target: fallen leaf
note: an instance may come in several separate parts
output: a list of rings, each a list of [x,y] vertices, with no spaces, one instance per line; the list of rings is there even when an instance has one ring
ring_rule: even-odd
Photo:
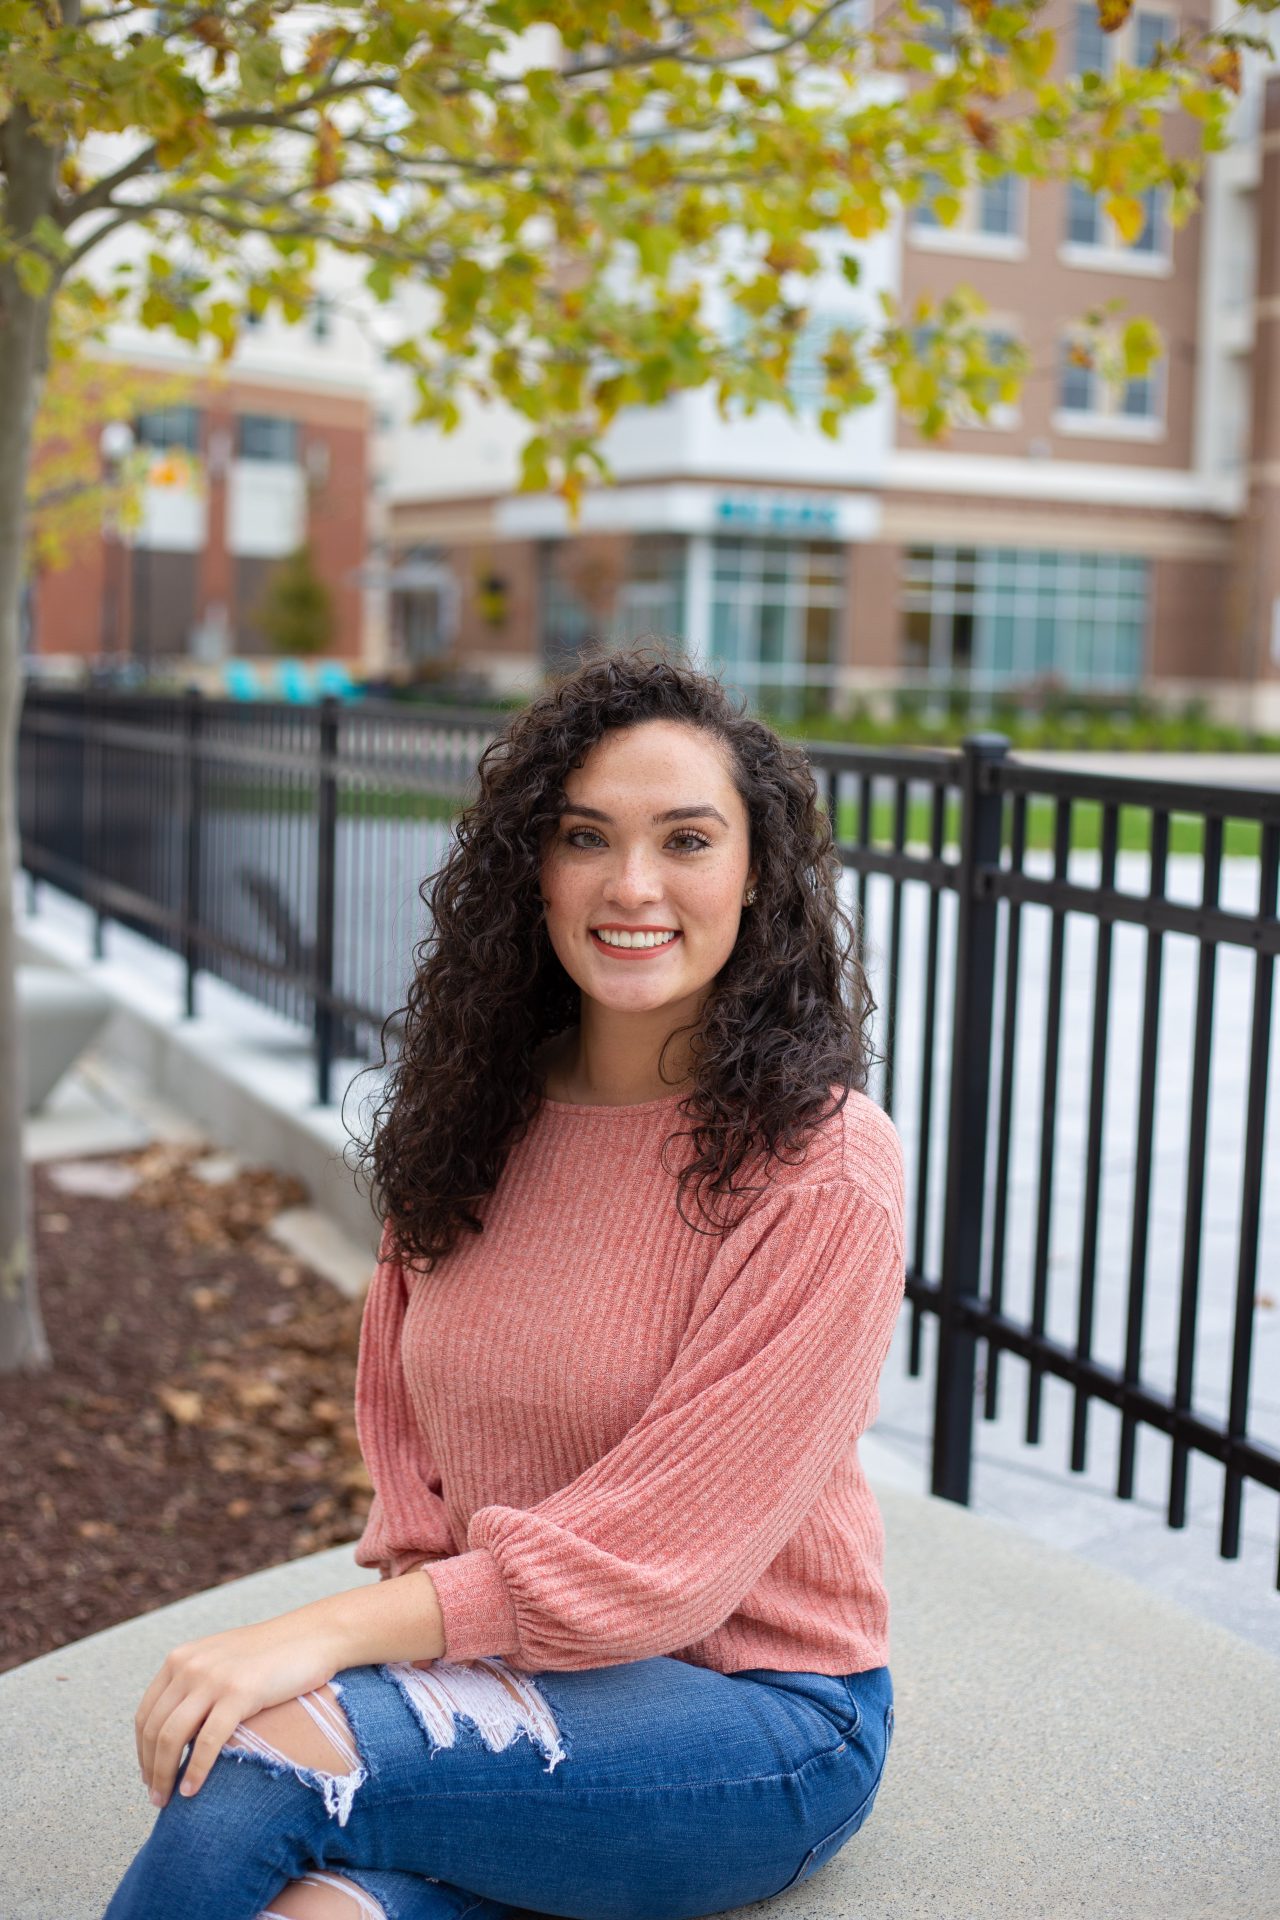
[[[155,1388],[156,1397],[173,1420],[180,1425],[192,1425],[199,1422],[203,1409],[202,1395],[194,1391],[166,1386]]]
[[[272,1381],[261,1378],[250,1378],[236,1383],[233,1388],[234,1395],[240,1406],[247,1411],[277,1404],[281,1397],[280,1390]]]

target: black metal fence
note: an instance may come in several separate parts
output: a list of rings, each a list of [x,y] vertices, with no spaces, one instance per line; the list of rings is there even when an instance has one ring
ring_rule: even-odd
[[[1009,759],[1001,736],[973,735],[959,752],[811,746],[859,914],[877,1007],[878,1096],[900,1128],[909,1165],[909,1371],[920,1374],[925,1315],[937,1319],[932,1491],[965,1504],[970,1498],[975,1411],[997,1418],[1001,1357],[1016,1354],[1027,1366],[1026,1441],[1041,1440],[1044,1377],[1066,1381],[1073,1399],[1070,1467],[1084,1471],[1094,1402],[1119,1413],[1116,1495],[1133,1498],[1138,1428],[1169,1436],[1168,1525],[1187,1524],[1189,1455],[1200,1452],[1224,1468],[1219,1554],[1238,1557],[1245,1482],[1280,1492],[1280,1452],[1258,1430],[1280,1410],[1253,1382],[1256,1315],[1280,1307],[1259,1277],[1278,1270],[1280,1180],[1265,1180],[1280,847],[1280,793],[1068,772]],[[376,1058],[378,1030],[406,993],[413,945],[427,932],[419,886],[444,860],[453,819],[494,725],[493,713],[378,706],[299,708],[27,688],[19,749],[21,857],[32,893],[46,880],[93,909],[96,952],[112,918],[181,954],[190,1016],[200,973],[216,975],[314,1030],[318,1100],[330,1101],[335,1061]]]

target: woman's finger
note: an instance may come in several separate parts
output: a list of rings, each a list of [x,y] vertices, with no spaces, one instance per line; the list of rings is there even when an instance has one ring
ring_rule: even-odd
[[[147,1778],[146,1752],[144,1743],[145,1729],[156,1704],[172,1681],[169,1660],[165,1661],[151,1681],[143,1696],[135,1715],[135,1744],[140,1767]]]
[[[224,1696],[210,1710],[196,1739],[179,1787],[179,1794],[185,1797],[195,1794],[204,1782],[223,1748],[244,1716],[244,1710],[229,1696]]]
[[[159,1729],[155,1744],[151,1786],[152,1797],[160,1807],[166,1804],[171,1794],[184,1749],[189,1741],[195,1740],[215,1702],[214,1697],[201,1693],[185,1695],[173,1708]]]
[[[145,1783],[152,1792],[158,1787],[159,1745],[161,1736],[176,1711],[180,1710],[183,1702],[195,1694],[195,1683],[190,1680],[174,1679],[154,1703],[143,1730],[141,1764]]]

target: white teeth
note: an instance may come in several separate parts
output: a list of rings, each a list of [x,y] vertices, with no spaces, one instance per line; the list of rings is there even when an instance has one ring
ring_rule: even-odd
[[[620,947],[657,947],[669,944],[677,935],[673,932],[659,934],[618,932],[594,929],[596,937],[607,944]]]

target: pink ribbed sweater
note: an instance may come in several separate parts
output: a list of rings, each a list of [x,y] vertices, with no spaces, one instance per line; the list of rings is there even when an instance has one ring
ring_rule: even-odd
[[[354,1557],[388,1577],[431,1557],[449,1660],[501,1655],[527,1671],[608,1666],[666,1653],[723,1672],[755,1667],[843,1674],[889,1663],[882,1518],[859,1461],[856,1439],[878,1413],[878,1381],[904,1294],[903,1160],[895,1126],[866,1094],[854,1094],[811,1138],[802,1163],[772,1166],[769,1191],[726,1237],[690,1229],[675,1210],[676,1180],[658,1161],[663,1139],[686,1122],[675,1096],[624,1107],[544,1102],[480,1209],[484,1232],[467,1232],[430,1275],[405,1270],[386,1229],[363,1313],[356,1393],[357,1430],[376,1493]],[[682,1165],[688,1142],[675,1142],[667,1162]]]

